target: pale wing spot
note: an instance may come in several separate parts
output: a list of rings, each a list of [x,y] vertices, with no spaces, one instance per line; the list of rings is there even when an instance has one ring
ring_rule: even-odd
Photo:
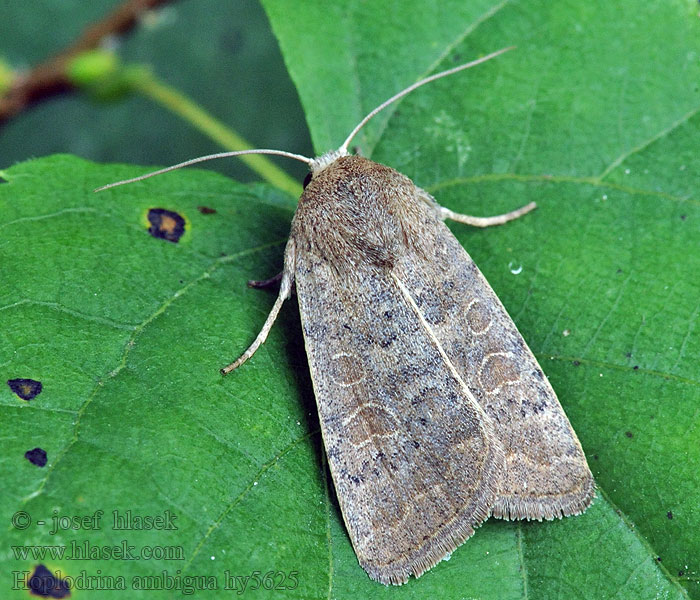
[[[516,364],[516,358],[512,353],[506,352],[494,352],[486,355],[482,361],[479,370],[478,377],[484,391],[488,394],[493,394],[499,392],[502,386],[517,384],[520,380],[520,374]]]
[[[395,510],[390,514],[381,514],[381,520],[373,519],[374,526],[380,530],[384,530],[388,527],[403,529],[410,545],[419,545],[424,543],[424,539],[416,535],[420,530],[412,525],[417,521],[424,519],[438,520],[442,517],[438,513],[438,506],[433,500],[438,497],[447,498],[450,494],[443,483],[433,483],[430,490],[408,493],[406,497],[410,497],[410,502],[399,502],[392,506]],[[450,522],[453,514],[449,514],[444,522]],[[460,506],[454,506],[454,514],[458,512]]]
[[[470,302],[465,314],[465,318],[470,331],[475,335],[482,335],[488,332],[492,325],[493,319],[488,311],[488,307],[478,299],[475,299]]]
[[[374,530],[379,531],[393,530],[399,528],[408,520],[412,512],[412,506],[402,500],[401,496],[397,494],[392,485],[388,482],[378,484],[378,489],[375,490],[374,497],[377,504],[376,510],[368,511],[368,516]],[[372,551],[372,539],[369,535],[366,539],[368,543],[367,550]]]
[[[383,437],[392,437],[400,427],[399,420],[389,411],[383,407],[369,402],[360,406],[344,419],[342,424],[346,433],[348,440],[357,447],[361,447],[372,442],[372,438]]]
[[[337,384],[343,387],[348,387],[359,383],[364,380],[365,374],[363,366],[360,360],[355,355],[344,352],[340,352],[331,356],[330,369],[330,375]]]

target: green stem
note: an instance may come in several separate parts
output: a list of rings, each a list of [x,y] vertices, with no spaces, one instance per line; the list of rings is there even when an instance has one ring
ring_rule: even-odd
[[[210,115],[182,93],[158,80],[154,75],[134,78],[133,85],[137,90],[170,110],[184,119],[226,149],[232,151],[251,149],[252,145],[221,122]],[[240,155],[241,160],[264,180],[280,189],[298,197],[302,191],[302,186],[294,179],[263,155]]]

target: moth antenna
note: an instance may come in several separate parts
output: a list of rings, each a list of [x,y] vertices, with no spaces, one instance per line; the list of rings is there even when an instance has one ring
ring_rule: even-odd
[[[114,187],[139,181],[171,171],[202,162],[214,159],[231,157],[249,154],[258,154],[277,155],[286,157],[301,161],[311,165],[312,159],[301,155],[280,150],[264,149],[249,149],[251,150],[232,151],[217,153],[194,158],[174,165],[136,177],[112,183],[96,188],[93,192],[99,192]]]
[[[487,61],[515,48],[515,46],[509,46],[501,49],[478,59],[438,73],[425,78],[413,84],[399,92],[375,108],[366,116],[361,121],[353,130],[339,149],[339,152],[346,153],[349,145],[352,140],[365,124],[378,113],[394,102],[418,88],[433,81],[472,67]]]

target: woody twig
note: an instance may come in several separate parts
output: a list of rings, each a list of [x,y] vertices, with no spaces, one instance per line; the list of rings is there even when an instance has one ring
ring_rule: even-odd
[[[122,4],[98,22],[88,27],[75,42],[54,56],[25,73],[18,74],[6,94],[0,97],[0,125],[32,105],[46,98],[73,90],[75,87],[67,75],[67,66],[72,59],[84,52],[98,48],[105,38],[126,33],[135,25],[144,13],[173,0],[125,0]]]

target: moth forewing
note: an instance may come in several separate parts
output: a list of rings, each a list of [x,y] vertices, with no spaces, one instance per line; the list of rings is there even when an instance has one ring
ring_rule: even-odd
[[[292,239],[297,249],[295,275],[302,325],[327,456],[345,522],[361,565],[373,578],[385,583],[404,583],[411,574],[418,576],[463,542],[487,516],[497,495],[505,464],[502,446],[495,437],[493,425],[451,363],[401,282],[394,277],[395,268],[407,255],[422,261],[427,259],[401,240],[417,243],[427,223],[438,222],[429,207],[420,202],[402,203],[413,184],[397,172],[357,156],[339,159],[312,181],[300,200],[292,228]],[[394,177],[393,185],[383,185],[385,177]]]
[[[433,240],[434,255],[430,261],[403,260],[394,270],[415,296],[416,303],[425,314],[434,335],[484,411],[491,419],[497,438],[505,450],[506,466],[498,496],[491,509],[493,516],[505,518],[549,519],[580,513],[589,505],[594,493],[593,480],[580,444],[548,380],[504,307],[466,251],[442,223],[437,223]]]

